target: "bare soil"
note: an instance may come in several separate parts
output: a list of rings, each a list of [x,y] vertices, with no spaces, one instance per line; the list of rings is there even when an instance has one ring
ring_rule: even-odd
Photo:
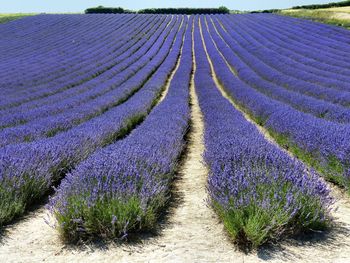
[[[233,262],[238,260],[243,262],[244,254],[235,251],[234,247],[225,234],[222,225],[218,220],[212,209],[207,206],[206,179],[207,171],[202,159],[202,154],[204,150],[203,137],[203,125],[201,113],[198,104],[193,85],[191,89],[192,106],[192,128],[188,135],[188,150],[183,161],[174,186],[175,203],[168,213],[166,221],[158,235],[147,238],[136,244],[116,244],[112,243],[107,245],[89,244],[84,246],[74,247],[63,244],[60,240],[57,232],[46,224],[44,220],[48,211],[43,208],[31,213],[23,220],[8,228],[2,240],[2,245],[0,249],[0,258],[9,262],[37,262],[41,261],[56,262],[69,262],[73,261],[90,262],[197,262]]]
[[[99,243],[90,243],[78,246],[73,246],[62,243],[56,230],[52,229],[45,221],[48,216],[48,212],[44,207],[28,214],[25,218],[7,228],[1,237],[0,254],[0,262],[142,262],[287,262],[350,262],[350,204],[348,196],[333,186],[332,192],[338,201],[335,205],[339,209],[334,212],[336,227],[328,233],[316,233],[303,237],[292,239],[264,247],[247,255],[242,252],[237,251],[224,232],[223,227],[210,207],[207,206],[206,179],[207,170],[203,163],[202,154],[204,150],[203,137],[203,125],[202,118],[193,86],[191,90],[192,104],[192,129],[188,136],[189,141],[187,154],[184,158],[178,177],[175,182],[173,204],[158,234],[143,238],[138,243],[123,244],[111,243],[107,244]]]
[[[332,18],[341,20],[350,21],[350,12],[335,12],[332,14]]]

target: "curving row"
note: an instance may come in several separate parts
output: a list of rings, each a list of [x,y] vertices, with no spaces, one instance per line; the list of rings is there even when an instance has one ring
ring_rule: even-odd
[[[330,72],[332,68],[320,69],[320,63],[313,65],[304,65],[304,60],[295,61],[288,55],[292,52],[290,47],[288,51],[291,52],[287,55],[286,55],[276,47],[278,45],[263,45],[267,42],[261,36],[263,29],[258,31],[261,35],[257,35],[254,31],[242,25],[245,31],[239,30],[241,35],[236,36],[237,43],[242,43],[247,49],[248,53],[252,53],[265,64],[272,68],[276,71],[288,76],[296,81],[300,80],[300,83],[304,83],[311,82],[308,84],[313,84],[335,89],[348,90],[349,88],[346,84],[349,80],[348,74],[345,71],[345,76],[336,72]],[[224,24],[236,32],[236,28],[231,26],[229,22]],[[274,52],[276,48],[279,52]],[[281,68],[282,62],[284,66]],[[248,43],[250,46],[246,47]],[[331,77],[335,79],[328,79]]]
[[[143,120],[155,105],[162,91],[171,72],[174,68],[182,45],[182,36],[185,30],[185,23],[181,22],[187,17],[178,16],[176,25],[166,38],[164,44],[158,51],[162,59],[160,67],[158,61],[151,61],[147,64],[155,71],[149,77],[140,90],[123,103],[106,111],[102,114],[78,125],[64,132],[59,133],[50,138],[37,140],[30,143],[23,143],[6,146],[0,149],[0,224],[5,224],[15,217],[23,213],[28,205],[44,195],[58,179],[98,149],[111,143],[127,134],[139,123]]]
[[[9,80],[17,83],[16,89],[25,80],[27,86],[37,85],[45,82],[49,80],[58,79],[68,73],[76,75],[90,65],[90,70],[94,69],[92,66],[100,61],[112,58],[105,55],[113,52],[121,40],[129,38],[132,36],[130,29],[141,22],[148,22],[141,18],[129,19],[122,18],[116,19],[107,16],[100,18],[100,22],[97,18],[85,21],[83,19],[75,18],[75,23],[69,26],[63,23],[59,28],[53,27],[50,32],[56,32],[56,38],[49,36],[38,41],[39,35],[34,33],[31,37],[31,45],[26,45],[31,49],[25,54],[14,54],[9,60],[5,60],[3,65],[10,71],[6,75]],[[42,17],[40,21],[51,20],[63,20],[64,17],[49,16]],[[13,63],[16,68],[14,72],[9,64]],[[15,80],[10,73],[17,75]],[[49,50],[42,50],[46,45]],[[4,42],[15,45],[11,41]],[[70,28],[74,29],[74,32],[70,32]],[[21,36],[20,40],[26,41]],[[33,73],[38,72],[38,77]],[[21,76],[18,76],[18,72],[21,72]],[[150,17],[150,21],[155,20]],[[7,78],[2,78],[4,82]],[[13,35],[9,34],[10,39]],[[128,27],[128,21],[131,27]],[[44,33],[41,30],[40,35]],[[118,36],[122,33],[122,37]]]
[[[218,47],[226,58],[228,62],[233,68],[237,76],[244,82],[265,94],[292,106],[299,110],[331,121],[343,123],[349,123],[350,109],[344,106],[336,104],[309,96],[310,93],[317,93],[321,99],[326,95],[337,95],[332,100],[337,102],[341,97],[343,104],[349,104],[350,94],[348,91],[344,91],[330,90],[317,85],[310,85],[310,83],[300,81],[300,79],[293,79],[286,75],[280,73],[276,70],[268,66],[262,62],[254,55],[247,51],[248,48],[238,47],[236,40],[239,37],[232,38],[223,30],[209,23],[209,27],[213,37]]]
[[[161,212],[169,201],[169,191],[178,160],[183,150],[190,117],[189,88],[192,76],[203,117],[204,125],[205,161],[209,168],[208,189],[210,203],[222,220],[229,234],[239,243],[256,247],[267,241],[292,232],[324,229],[330,225],[330,207],[333,201],[329,190],[316,173],[266,139],[237,109],[245,111],[259,124],[267,128],[281,145],[287,147],[301,159],[323,173],[330,179],[346,187],[350,187],[349,172],[350,133],[349,88],[350,57],[347,53],[350,44],[338,29],[273,15],[224,15],[180,16],[139,15],[45,16],[40,15],[0,26],[0,31],[6,35],[0,42],[5,51],[0,57],[4,62],[0,66],[0,225],[4,225],[23,213],[29,205],[45,195],[60,179],[64,178],[48,204],[63,237],[71,240],[88,236],[125,237],[131,232],[154,227]],[[28,46],[34,35],[39,40]],[[16,70],[15,58],[22,58]],[[68,32],[60,36],[63,29],[68,27]],[[14,41],[19,36],[24,42]],[[46,61],[51,55],[53,63]],[[26,67],[33,68],[24,74]]]
[[[16,93],[5,100],[0,104],[2,109],[10,108],[32,100],[45,98],[46,97],[73,88],[77,89],[88,80],[94,81],[94,78],[104,73],[101,77],[110,74],[109,70],[120,67],[128,63],[126,53],[131,52],[131,54],[137,52],[143,46],[137,46],[138,38],[133,39],[133,35],[128,34],[131,40],[129,42],[123,41],[116,47],[118,47],[115,54],[108,54],[108,52],[101,52],[103,56],[108,58],[109,62],[101,60],[91,65],[88,64],[88,67],[94,67],[94,70],[89,70],[84,74],[79,74],[74,79],[74,75],[66,74],[65,79],[62,83],[53,81],[33,88],[34,89],[26,89],[22,92]],[[141,32],[150,34],[149,29],[145,31],[141,28]],[[155,21],[155,24],[159,23],[161,21]],[[133,32],[133,28],[131,26],[131,32]],[[129,63],[133,61],[131,57]],[[134,47],[136,44],[136,50]]]
[[[349,189],[350,184],[349,175],[350,126],[346,123],[338,123],[338,116],[343,116],[342,111],[338,111],[336,106],[332,112],[331,107],[318,113],[316,110],[311,111],[311,107],[324,109],[325,104],[321,101],[317,104],[309,104],[305,103],[301,107],[292,101],[292,97],[281,99],[283,87],[277,88],[268,92],[266,82],[262,79],[256,79],[255,85],[242,80],[240,74],[235,75],[229,64],[234,60],[226,57],[220,51],[227,53],[234,51],[232,47],[234,43],[226,42],[226,47],[222,44],[219,48],[220,41],[216,37],[216,45],[212,44],[212,48],[208,48],[208,52],[213,61],[215,70],[217,68],[217,77],[232,98],[261,125],[265,126],[275,137],[280,144],[288,148],[301,159],[321,172],[329,179]],[[205,26],[204,35],[206,43],[213,43]],[[243,69],[251,72],[247,66]],[[345,108],[344,114],[349,114]],[[309,108],[305,112],[305,107]],[[330,112],[328,117],[324,118]],[[329,117],[333,115],[337,117]]]
[[[46,137],[51,137],[58,133],[69,129],[81,123],[99,115],[111,108],[116,106],[125,101],[142,87],[152,73],[157,69],[164,59],[166,53],[157,52],[165,48],[171,48],[168,46],[164,46],[164,42],[169,33],[175,35],[181,22],[180,18],[173,28],[169,28],[163,31],[161,37],[154,35],[157,40],[146,54],[136,62],[137,66],[142,65],[142,68],[128,67],[125,73],[133,76],[128,79],[121,76],[105,83],[106,85],[101,84],[96,88],[91,91],[95,92],[102,88],[112,89],[103,95],[79,104],[75,107],[71,107],[64,111],[56,115],[50,114],[50,108],[44,107],[43,110],[47,117],[37,119],[15,127],[3,129],[0,133],[0,147],[10,144],[26,141],[31,141]],[[76,103],[83,99],[85,94],[81,94],[74,100],[70,99],[70,101]],[[59,104],[65,107],[67,106],[67,101],[64,100]],[[32,116],[32,113],[29,111],[27,116]],[[140,71],[135,72],[136,69]]]
[[[128,137],[98,151],[82,163],[63,180],[56,194],[50,201],[49,207],[57,220],[57,227],[65,238],[72,239],[89,235],[95,235],[111,237],[126,237],[130,232],[154,227],[157,218],[164,207],[168,202],[170,185],[177,162],[185,144],[184,137],[188,129],[190,113],[189,102],[189,86],[192,67],[192,41],[191,37],[192,27],[192,17],[190,21],[185,23],[187,28],[184,37],[184,41],[178,67],[170,83],[166,97],[147,117],[145,121],[131,133]]]
[[[205,37],[205,18],[196,23],[194,34],[195,55],[197,68],[195,74],[195,82],[196,88],[205,126],[205,151],[204,158],[209,168],[208,189],[211,204],[222,220],[228,232],[236,242],[245,245],[258,246],[270,239],[277,238],[288,231],[299,231],[311,229],[323,229],[328,223],[329,206],[332,202],[326,185],[311,171],[307,172],[306,167],[273,144],[267,141],[254,125],[248,122],[244,117],[219,91],[219,84],[215,83],[211,75],[221,70],[214,61],[212,69],[207,57],[216,46]]]
[[[119,57],[119,63],[106,72],[98,76],[83,84],[53,95],[36,100],[32,100],[17,107],[0,111],[2,115],[0,119],[0,126],[1,128],[18,125],[37,118],[56,114],[102,95],[113,89],[136,74],[157,52],[157,48],[152,48],[152,45],[156,43],[157,38],[161,38],[157,41],[158,49],[161,42],[168,30],[164,30],[166,25],[164,25],[159,27],[156,31],[151,30],[152,37],[145,36],[138,47],[137,51],[126,52]],[[170,25],[174,26],[175,20]]]

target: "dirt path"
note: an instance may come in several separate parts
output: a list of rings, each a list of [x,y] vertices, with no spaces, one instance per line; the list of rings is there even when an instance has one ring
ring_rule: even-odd
[[[24,219],[8,228],[1,241],[0,252],[0,262],[38,262],[42,261],[51,262],[69,262],[73,261],[90,262],[185,262],[232,262],[238,259],[243,262],[243,254],[234,251],[234,247],[225,235],[222,224],[217,219],[213,211],[207,206],[206,179],[207,171],[202,161],[202,154],[204,150],[203,137],[203,125],[202,118],[194,88],[192,75],[191,94],[192,111],[191,128],[188,137],[187,151],[182,163],[174,188],[174,194],[177,198],[169,212],[168,217],[159,235],[143,239],[143,241],[135,245],[125,245],[109,244],[105,246],[96,244],[78,248],[65,245],[60,241],[57,231],[48,226],[45,222],[48,212],[44,207],[27,215]]]
[[[136,245],[121,245],[111,244],[104,247],[88,246],[84,249],[70,248],[61,243],[56,231],[48,226],[44,219],[47,211],[43,208],[28,215],[25,219],[9,228],[2,241],[3,245],[0,248],[0,261],[13,262],[37,262],[41,261],[52,262],[68,262],[72,261],[93,262],[186,262],[243,262],[244,254],[234,251],[234,247],[225,235],[222,224],[217,219],[214,213],[206,204],[206,169],[202,161],[202,154],[204,150],[203,137],[203,122],[192,80],[191,90],[192,112],[192,128],[188,136],[187,152],[179,172],[179,177],[175,183],[175,190],[177,198],[176,205],[171,208],[168,216],[169,218],[159,235],[145,240],[141,243]]]
[[[308,262],[312,263],[317,262],[350,262],[350,200],[349,195],[338,188],[338,187],[326,182],[332,191],[332,195],[335,199],[334,210],[332,214],[335,219],[335,226],[330,233],[317,233],[296,239],[290,239],[277,244],[273,247],[263,247],[257,251],[256,263],[262,260],[272,262]],[[201,28],[200,30],[205,51],[211,68],[213,80],[221,93],[237,110],[239,110],[246,120],[254,125],[257,129],[266,139],[280,148],[291,156],[294,155],[285,149],[281,148],[265,128],[255,123],[243,110],[239,105],[238,106],[225,90],[217,77],[213,64],[208,54]],[[230,67],[224,56],[219,52],[234,75],[236,74]],[[248,259],[253,260],[249,255],[244,262]],[[204,26],[202,22],[199,26]]]
[[[43,208],[29,214],[25,219],[9,228],[0,245],[0,262],[138,262],[279,262],[350,262],[350,203],[338,189],[333,189],[334,194],[338,201],[336,205],[340,209],[333,214],[340,219],[335,220],[338,225],[331,235],[314,234],[313,238],[287,241],[278,246],[263,248],[249,255],[236,251],[225,235],[222,226],[217,220],[211,209],[207,207],[205,202],[206,194],[205,187],[206,183],[205,168],[201,162],[201,155],[203,148],[201,133],[203,128],[198,106],[194,105],[193,118],[193,129],[190,135],[189,150],[176,184],[178,200],[169,213],[169,218],[159,236],[151,237],[136,245],[122,245],[110,244],[105,246],[88,245],[84,248],[77,248],[66,246],[61,243],[56,231],[48,226],[44,220],[47,216],[47,211]]]

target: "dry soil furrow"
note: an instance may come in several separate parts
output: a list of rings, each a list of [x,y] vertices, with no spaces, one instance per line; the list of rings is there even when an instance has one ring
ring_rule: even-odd
[[[188,145],[176,179],[173,192],[177,197],[168,214],[167,219],[158,235],[143,239],[138,244],[108,244],[104,246],[95,244],[90,244],[83,247],[74,247],[63,244],[60,240],[57,232],[46,224],[44,218],[48,213],[47,209],[42,208],[27,215],[25,219],[8,228],[5,235],[2,239],[2,244],[0,248],[0,260],[8,262],[38,262],[42,261],[51,262],[147,262],[234,262],[243,262],[243,254],[235,251],[233,244],[229,241],[224,232],[223,227],[212,210],[207,206],[206,199],[207,170],[203,163],[202,156],[204,150],[203,137],[203,125],[202,118],[196,95],[192,77],[190,92],[192,108],[191,117],[191,130],[188,135]]]
[[[350,262],[350,199],[347,193],[330,183],[326,182],[332,191],[332,196],[336,199],[332,216],[334,216],[335,227],[328,233],[316,233],[304,236],[286,240],[274,246],[264,247],[257,251],[257,262],[260,260],[269,260],[269,262]],[[253,119],[245,112],[243,108],[236,104],[232,97],[226,92],[225,88],[220,82],[216,74],[213,64],[207,51],[202,33],[202,23],[200,23],[200,30],[204,47],[211,69],[213,79],[222,96],[226,98],[236,109],[240,111],[247,121],[253,124],[258,130],[267,140],[296,158],[293,154],[285,149],[280,147],[274,139],[265,128],[255,123]],[[223,55],[222,56],[227,65],[228,63]]]

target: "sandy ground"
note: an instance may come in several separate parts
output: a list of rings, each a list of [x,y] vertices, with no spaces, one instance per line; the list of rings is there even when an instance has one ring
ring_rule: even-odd
[[[203,124],[201,120],[201,115],[193,85],[191,91],[192,105],[192,128],[188,136],[187,153],[183,160],[174,188],[175,199],[171,208],[159,234],[144,239],[138,244],[121,245],[113,244],[101,245],[91,244],[80,247],[73,247],[62,244],[56,231],[48,226],[45,222],[46,210],[42,208],[30,214],[23,220],[8,228],[2,239],[2,245],[0,249],[0,261],[13,262],[37,262],[41,261],[52,262],[91,262],[95,261],[102,262],[212,262],[236,262],[236,260],[243,262],[244,254],[235,251],[233,246],[224,233],[222,224],[217,219],[212,210],[207,206],[206,199],[206,169],[202,161],[202,154],[204,150],[203,139]]]
[[[335,12],[346,13],[350,13],[350,6],[346,6],[348,7],[338,7],[328,8],[310,9],[285,9],[282,11],[287,12],[295,12],[306,11],[313,12],[320,11]]]
[[[334,217],[334,229],[328,233],[313,233],[310,235],[284,241],[273,246],[266,246],[258,250],[256,261],[262,260],[272,262],[350,262],[350,199],[348,195],[337,187],[326,182],[332,191],[332,195],[336,201],[334,205],[332,216]],[[214,67],[206,49],[202,33],[201,33],[205,51],[211,68],[213,79],[222,96],[229,100],[233,107],[240,111],[247,121],[253,124],[267,140],[279,147],[278,145],[265,128],[256,124],[233,100],[228,94],[217,78]],[[232,72],[233,76],[237,74],[235,72],[220,52],[221,55]],[[293,154],[281,148],[281,149],[293,157]],[[245,257],[246,260],[254,260],[250,257]],[[203,22],[200,26],[206,26]]]
[[[350,7],[340,7],[338,8],[317,9],[313,10],[307,9],[288,9],[282,10],[283,15],[284,14],[293,14],[293,13],[297,14],[299,13],[304,14],[305,17],[313,17],[321,19],[326,19],[324,18],[342,20],[346,21],[350,21]]]
[[[331,8],[319,9],[317,10],[327,11],[342,12],[346,13],[350,13],[350,6],[346,6],[348,7],[335,7]]]
[[[332,18],[342,20],[350,21],[350,13],[346,12],[335,12],[332,14]]]

